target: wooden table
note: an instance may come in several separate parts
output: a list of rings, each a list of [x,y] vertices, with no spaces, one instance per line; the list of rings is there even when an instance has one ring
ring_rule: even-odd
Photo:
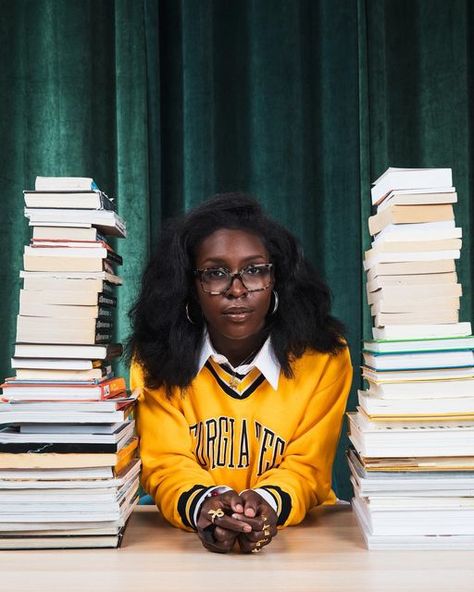
[[[322,508],[313,511],[302,525],[281,531],[269,547],[260,554],[242,555],[235,553],[228,555],[211,554],[202,548],[197,536],[174,529],[165,523],[154,507],[140,507],[132,517],[121,549],[49,551],[0,551],[0,592],[134,592],[213,591],[223,592],[246,591],[285,591],[320,592],[345,591],[401,592],[426,590],[432,592],[474,592],[474,553],[465,551],[366,551],[349,507]]]

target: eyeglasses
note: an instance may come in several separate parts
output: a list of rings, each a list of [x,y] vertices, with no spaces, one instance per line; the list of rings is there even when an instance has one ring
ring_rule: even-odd
[[[250,292],[266,290],[271,286],[273,275],[273,264],[268,263],[266,264],[255,264],[249,265],[243,268],[236,273],[232,273],[225,268],[220,267],[199,269],[194,270],[194,275],[199,278],[203,291],[207,293],[216,295],[225,293],[230,289],[235,278],[239,278],[246,290]]]

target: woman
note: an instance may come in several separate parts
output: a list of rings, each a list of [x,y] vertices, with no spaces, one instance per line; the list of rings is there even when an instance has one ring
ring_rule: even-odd
[[[143,467],[142,482],[167,520],[177,527],[197,532],[205,548],[215,552],[229,552],[237,541],[242,552],[257,552],[270,543],[280,527],[300,522],[311,507],[335,499],[331,487],[331,471],[352,376],[350,360],[341,324],[329,314],[330,294],[305,259],[293,235],[265,215],[258,203],[244,194],[218,194],[163,230],[157,253],[145,271],[139,297],[131,313],[133,332],[129,345],[133,356],[131,387],[141,389],[137,421]]]

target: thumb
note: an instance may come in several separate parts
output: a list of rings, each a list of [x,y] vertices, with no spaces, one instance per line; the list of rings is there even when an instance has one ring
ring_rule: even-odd
[[[252,518],[256,516],[257,512],[257,508],[259,501],[259,496],[253,490],[248,490],[241,493],[241,497],[243,502],[243,512],[246,517]]]

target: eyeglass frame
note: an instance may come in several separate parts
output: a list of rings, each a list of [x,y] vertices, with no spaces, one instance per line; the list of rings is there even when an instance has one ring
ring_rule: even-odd
[[[274,263],[256,263],[254,264],[249,264],[238,271],[234,273],[224,267],[214,267],[200,268],[193,270],[194,276],[198,278],[203,291],[208,294],[215,295],[222,295],[229,291],[233,284],[234,280],[238,277],[247,292],[257,292],[266,290],[272,286],[272,281],[266,286],[262,288],[250,289],[247,287],[241,275],[249,268],[256,267],[260,269],[264,268],[270,271],[271,280],[272,279],[273,273]],[[222,270],[229,276],[229,285],[225,290],[217,291],[210,291],[205,289],[202,278],[202,273],[212,270]]]

